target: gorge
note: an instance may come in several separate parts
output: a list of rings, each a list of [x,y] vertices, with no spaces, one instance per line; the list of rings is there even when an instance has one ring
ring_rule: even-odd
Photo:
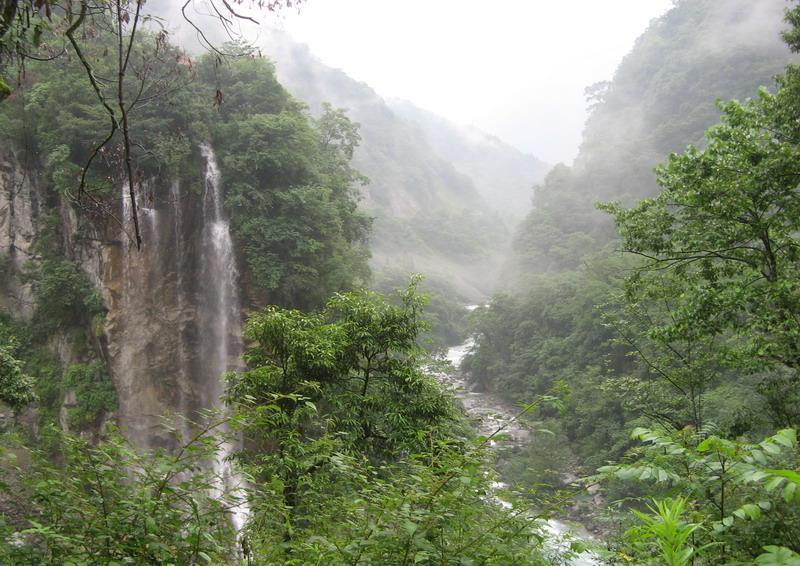
[[[800,530],[800,478],[797,471],[798,378],[796,165],[798,132],[797,9],[783,22],[784,2],[685,0],[650,25],[610,81],[586,89],[593,106],[575,164],[549,166],[473,129],[455,127],[408,102],[390,101],[278,34],[257,47],[232,43],[206,55],[192,55],[156,31],[134,28],[142,2],[76,2],[93,8],[88,28],[65,11],[70,33],[44,23],[13,89],[0,102],[0,491],[0,562],[11,564],[336,564],[548,564],[558,560],[613,565],[650,563],[671,552],[699,564],[794,564]],[[553,558],[547,517],[588,503],[565,494],[578,474],[603,491],[597,500],[615,501],[592,519],[608,539],[587,556],[582,541]],[[433,379],[437,356],[474,335],[458,377],[480,390],[456,400]],[[499,464],[482,440],[509,418],[509,407],[532,404],[540,434],[515,427]],[[501,472],[508,484],[502,505],[491,504]],[[668,524],[682,535],[667,542],[658,526]],[[491,300],[468,317],[460,305]],[[36,30],[14,19],[22,38]]]

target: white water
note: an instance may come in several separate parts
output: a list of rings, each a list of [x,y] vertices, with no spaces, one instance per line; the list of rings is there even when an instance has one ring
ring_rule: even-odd
[[[502,427],[502,440],[493,441],[491,445],[522,446],[530,440],[531,429],[518,420],[520,409],[491,394],[470,392],[464,377],[459,370],[460,365],[466,355],[473,349],[475,342],[471,337],[465,343],[449,348],[446,357],[456,370],[451,375],[441,375],[440,379],[455,392],[456,397],[460,400],[466,412],[473,418],[478,434],[487,437]],[[569,549],[569,541],[583,536],[566,524],[550,518],[544,527],[552,536],[552,548],[557,554]],[[570,566],[596,566],[600,564],[600,560],[589,551],[571,558],[568,562]],[[509,487],[505,484],[497,483],[496,490],[502,490]],[[499,498],[502,505],[511,505]],[[466,307],[472,311],[474,307]]]
[[[201,281],[198,287],[198,315],[201,319],[199,329],[201,363],[197,365],[201,407],[224,410],[220,399],[223,393],[222,377],[225,372],[241,368],[240,362],[242,351],[241,324],[241,307],[239,293],[239,278],[229,220],[225,213],[222,200],[221,176],[213,150],[207,145],[201,145],[201,153],[206,161],[203,209],[204,230],[200,258]],[[235,450],[233,442],[222,444],[221,457],[214,464],[215,472],[224,480],[221,489],[238,490],[241,479],[232,469],[230,458]],[[233,526],[239,531],[247,519],[248,509],[243,504],[232,509]]]
[[[182,190],[177,180],[157,198],[155,187],[146,182],[136,188],[136,206],[143,243],[140,251],[135,246],[132,205],[126,185],[122,194],[119,268],[122,272],[117,293],[113,260],[109,264],[114,319],[109,321],[116,339],[112,340],[111,362],[120,395],[120,419],[128,437],[144,448],[174,447],[175,439],[161,425],[165,416],[179,414],[202,426],[209,410],[222,412],[221,396],[224,390],[221,379],[225,372],[239,369],[242,350],[239,276],[229,222],[224,210],[219,168],[211,148],[203,145],[200,150],[205,162],[203,199]],[[239,481],[228,460],[235,448],[232,442],[222,446],[221,460],[213,463],[213,470],[220,479],[220,491],[236,491]],[[186,439],[198,431],[191,425],[179,423],[177,429]],[[243,525],[246,509],[232,510],[234,525]]]
[[[203,212],[203,231],[199,258],[200,266],[200,280],[197,285],[198,305],[200,354],[202,358],[198,379],[202,384],[203,407],[219,407],[222,390],[221,376],[227,371],[239,368],[239,362],[242,351],[241,342],[241,310],[238,285],[239,279],[230,227],[222,205],[221,176],[212,148],[202,144],[201,152],[206,161]]]

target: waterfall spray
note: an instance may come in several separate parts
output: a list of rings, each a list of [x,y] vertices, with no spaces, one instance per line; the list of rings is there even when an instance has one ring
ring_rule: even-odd
[[[197,289],[198,296],[199,338],[201,361],[197,378],[201,387],[201,407],[219,407],[222,390],[221,377],[225,372],[239,367],[241,352],[241,311],[238,286],[239,275],[235,259],[234,247],[229,222],[223,208],[222,198],[221,177],[214,153],[210,146],[204,145],[199,147],[206,162],[203,210],[203,230],[200,260],[200,280]]]

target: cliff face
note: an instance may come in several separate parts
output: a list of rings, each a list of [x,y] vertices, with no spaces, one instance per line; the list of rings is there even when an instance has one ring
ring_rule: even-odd
[[[33,258],[31,248],[36,231],[35,226],[36,219],[42,217],[48,209],[38,176],[21,165],[14,154],[3,152],[0,156],[0,266],[0,309],[16,317],[29,318],[33,313],[34,299],[30,284],[22,285],[15,276],[26,262]]]
[[[27,263],[40,261],[32,248],[43,220],[56,212],[61,220],[65,254],[99,289],[106,309],[105,324],[91,331],[95,357],[104,361],[120,399],[117,420],[131,438],[150,446],[166,443],[166,433],[160,432],[160,414],[179,413],[196,419],[199,410],[216,406],[221,392],[221,375],[239,364],[242,318],[239,297],[239,274],[237,254],[221,207],[216,166],[210,151],[206,154],[204,191],[200,195],[184,189],[179,182],[152,183],[140,192],[138,212],[144,244],[139,251],[133,242],[130,204],[122,197],[116,202],[117,213],[96,222],[77,214],[69,203],[49,190],[35,168],[24,166],[12,155],[6,154],[0,162],[0,245],[4,267],[0,283],[0,308],[16,318],[31,319],[36,298],[30,284],[21,284],[18,277]],[[64,368],[81,361],[70,346],[76,333],[86,333],[87,329],[66,327],[50,338],[49,347],[56,352]],[[65,404],[75,402],[72,392],[64,391]]]

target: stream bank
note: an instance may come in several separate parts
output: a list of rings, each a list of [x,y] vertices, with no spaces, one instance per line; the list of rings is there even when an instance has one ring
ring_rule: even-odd
[[[499,449],[517,450],[529,443],[532,437],[533,430],[520,419],[522,409],[493,394],[474,391],[470,391],[469,385],[459,369],[461,362],[474,346],[474,340],[471,338],[463,343],[449,348],[445,356],[455,369],[451,372],[438,375],[439,380],[454,393],[464,411],[470,418],[479,436],[489,437],[498,430],[502,429],[501,438],[490,441],[490,445]],[[570,539],[592,540],[592,536],[585,528],[550,519],[546,528],[557,537],[557,546],[568,548]],[[590,552],[585,552],[569,560],[569,566],[598,566],[600,563],[598,558]],[[509,487],[504,484],[498,484],[497,489],[501,491]]]

